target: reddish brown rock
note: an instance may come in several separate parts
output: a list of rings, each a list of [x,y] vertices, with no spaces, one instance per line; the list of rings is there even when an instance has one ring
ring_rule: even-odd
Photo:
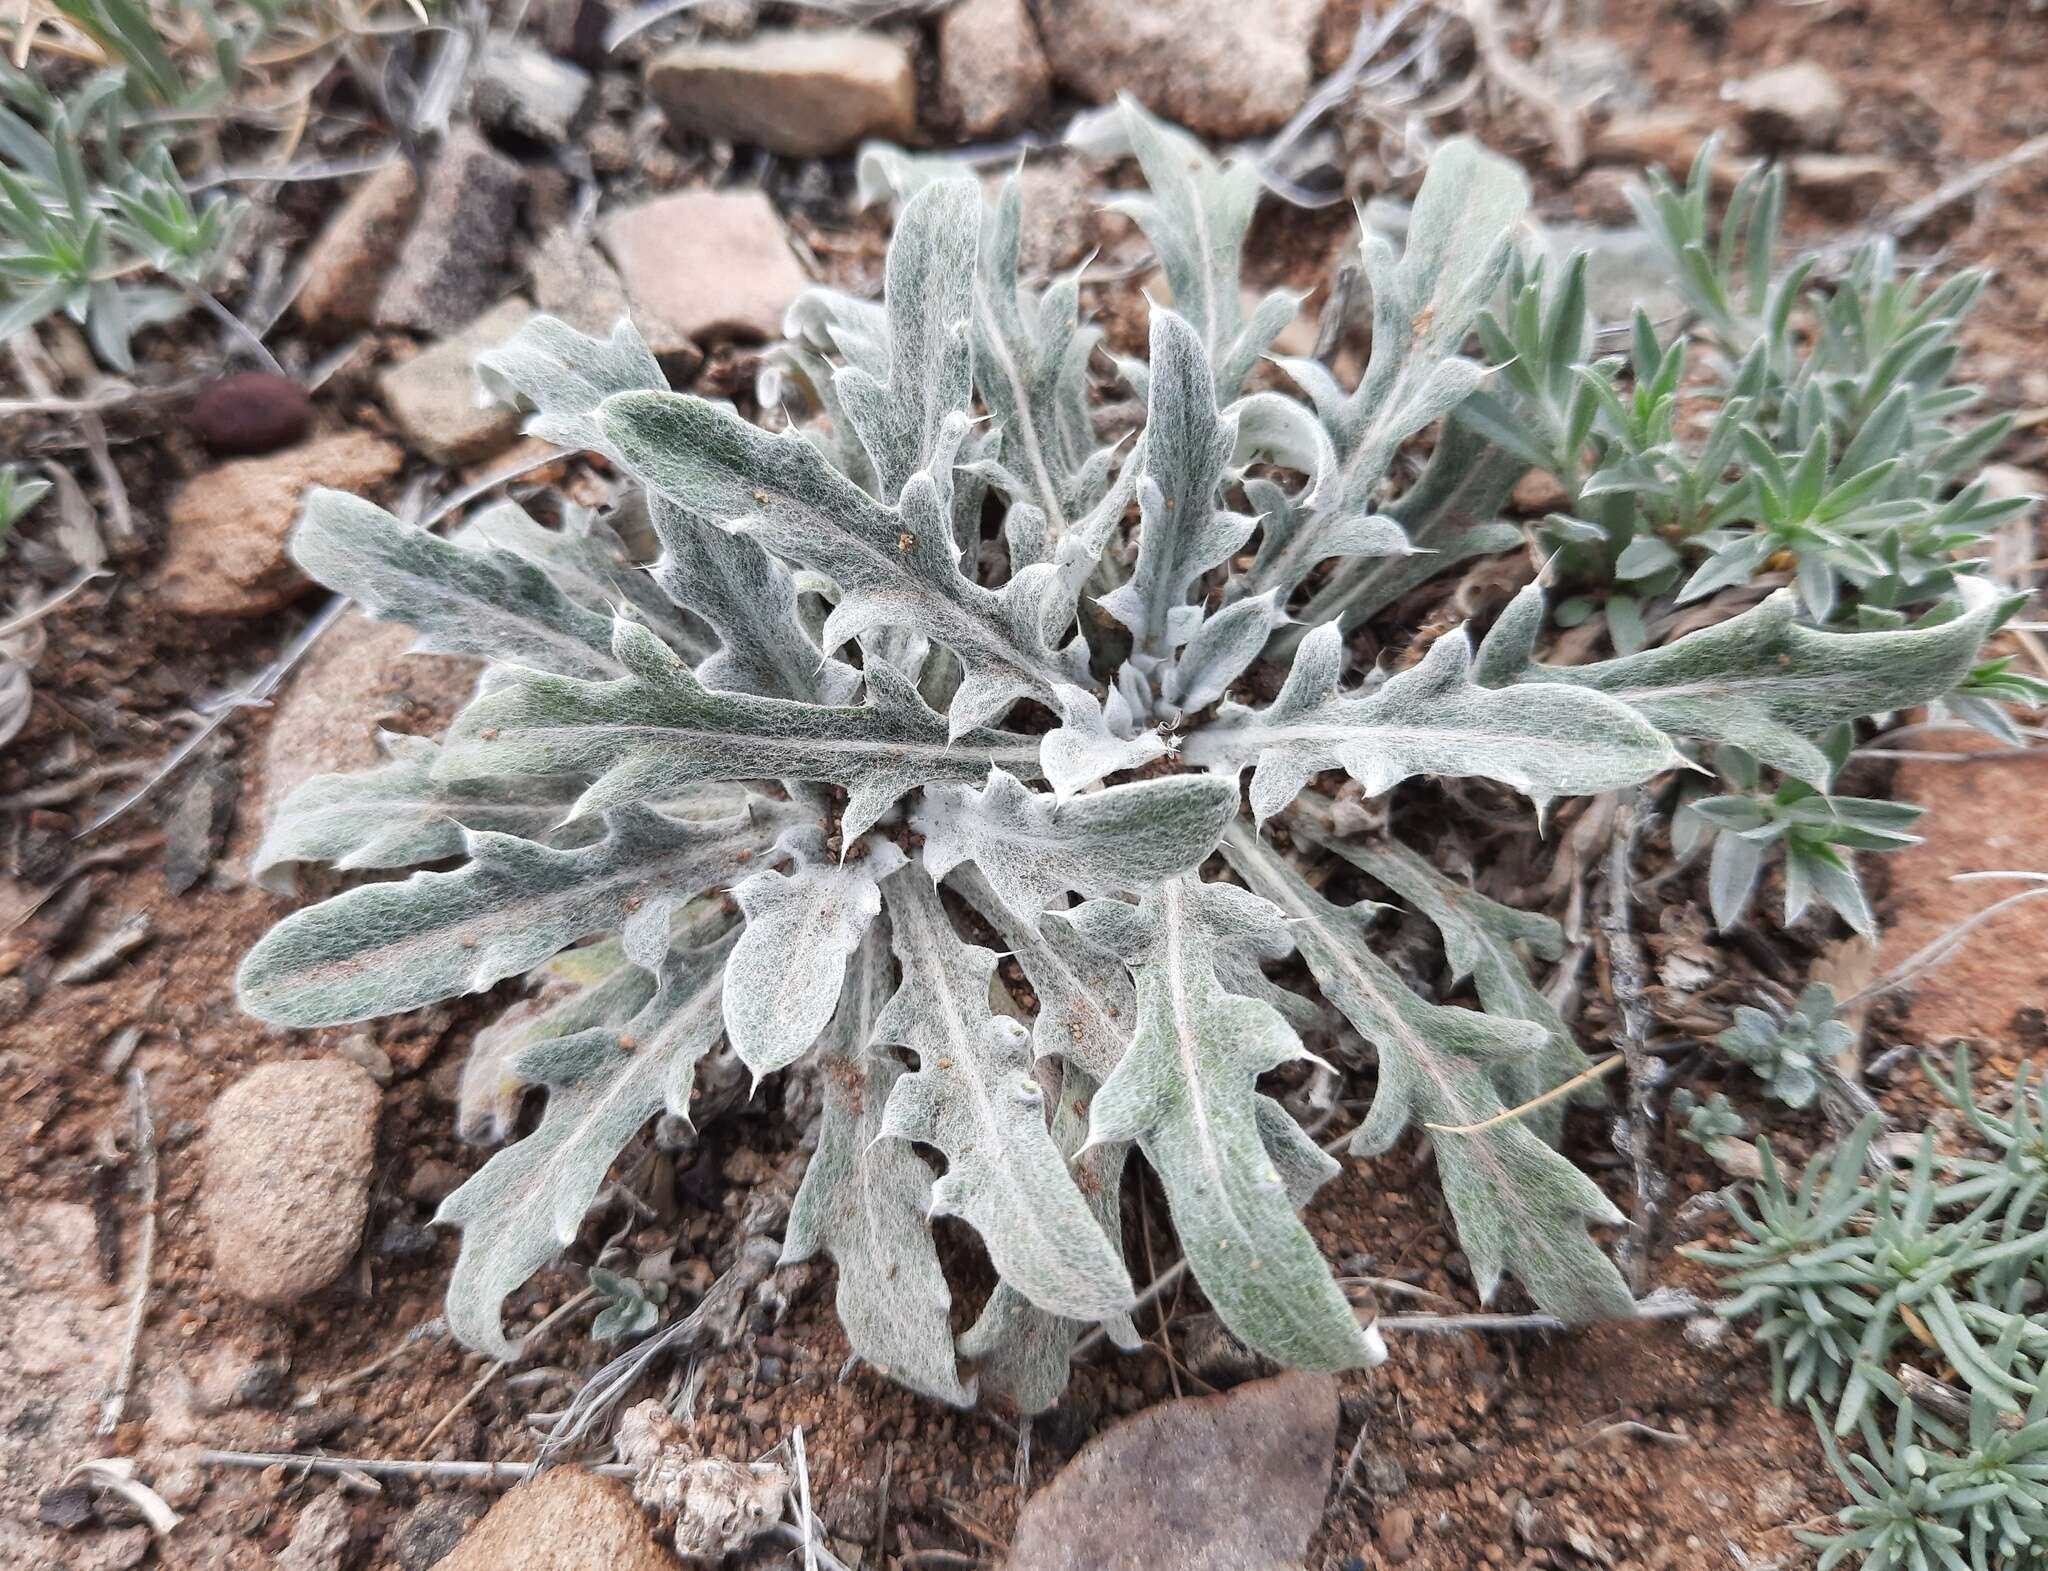
[[[301,282],[292,309],[307,327],[337,333],[369,324],[385,272],[417,210],[418,183],[411,161],[399,156],[372,173],[339,208],[304,256]]]
[[[739,43],[696,42],[679,45],[650,62],[646,74],[647,90],[674,127],[701,135],[751,144],[794,157],[818,157],[848,151],[870,137],[905,143],[916,138],[916,80],[910,45],[882,33],[848,28],[765,31]]]
[[[495,150],[472,128],[464,124],[450,133],[426,180],[417,218],[376,307],[376,325],[433,334],[451,333],[489,306],[502,293],[503,275],[511,250],[524,178],[521,167]]]
[[[1125,0],[1041,0],[1036,9],[1041,38],[1056,77],[1079,96],[1103,104],[1126,90],[1157,114],[1207,136],[1242,137],[1277,129],[1293,115],[1307,95],[1311,78],[1310,52],[1324,7],[1320,0]]]
[[[297,383],[271,372],[249,371],[225,377],[200,392],[188,413],[188,425],[204,444],[217,453],[248,457],[274,452],[302,439],[312,426],[313,410],[311,399]]]
[[[1278,1571],[1300,1566],[1323,1507],[1332,1468],[1338,1404],[1335,1382],[1330,1376],[1291,1373],[1243,1386],[1223,1396],[1176,1400],[1148,1409],[1097,1436],[1022,1512],[1005,1566],[1010,1571]]]
[[[305,492],[315,484],[372,494],[399,472],[404,455],[396,445],[361,431],[318,438],[267,457],[234,461],[196,476],[175,496],[168,515],[166,550],[155,593],[159,603],[174,613],[197,618],[255,616],[281,608],[305,592],[311,584],[288,557],[288,540]]]
[[[532,313],[524,299],[508,299],[452,335],[378,377],[379,395],[413,448],[434,462],[453,467],[473,463],[499,452],[516,438],[522,418],[518,411],[507,405],[481,401],[475,375],[476,356],[508,340]]]
[[[200,1212],[212,1245],[214,1277],[225,1290],[251,1303],[283,1307],[319,1291],[338,1279],[357,1249],[366,1217],[380,1096],[373,1079],[357,1065],[337,1058],[266,1064],[235,1083],[217,1099],[207,1121]]]
[[[624,1481],[599,1477],[571,1465],[550,1471],[508,1493],[436,1568],[441,1571],[679,1571],[680,1561],[655,1540],[652,1519],[637,1506]]]

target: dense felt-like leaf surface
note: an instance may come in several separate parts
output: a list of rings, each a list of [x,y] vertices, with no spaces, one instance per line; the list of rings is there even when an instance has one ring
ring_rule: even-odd
[[[1587,1063],[1529,966],[1562,956],[1557,924],[1497,905],[1392,837],[1348,838],[1311,778],[1341,768],[1374,796],[1421,775],[1497,780],[1536,799],[1625,788],[1688,762],[1672,740],[1725,743],[1818,785],[1842,721],[1941,698],[1990,707],[1973,663],[2009,607],[1958,576],[1956,520],[1990,518],[1980,495],[1924,498],[1928,536],[1887,570],[1939,602],[1923,613],[1873,593],[1857,612],[1893,630],[1851,633],[1800,626],[1788,595],[1659,648],[1585,666],[1538,664],[1542,595],[1519,595],[1475,654],[1463,631],[1361,673],[1345,639],[1435,575],[1525,539],[1499,512],[1526,465],[1621,438],[1621,382],[1584,368],[1583,288],[1528,329],[1540,288],[1478,337],[1499,378],[1472,355],[1472,332],[1506,276],[1529,194],[1519,171],[1462,140],[1438,150],[1401,247],[1363,242],[1375,330],[1362,380],[1348,391],[1317,361],[1280,362],[1301,395],[1243,389],[1298,302],[1282,291],[1246,308],[1239,261],[1260,178],[1126,103],[1081,125],[1103,156],[1135,155],[1150,187],[1119,199],[1156,249],[1174,304],[1152,314],[1149,360],[1113,362],[1145,410],[1134,440],[1102,437],[1079,273],[1040,284],[1021,277],[1022,181],[993,200],[953,161],[868,149],[859,179],[901,202],[879,301],[808,289],[762,361],[758,425],[728,405],[674,392],[629,324],[597,339],[543,317],[482,358],[487,384],[526,406],[534,435],[598,453],[645,494],[599,518],[558,498],[486,509],[446,540],[355,499],[316,493],[293,545],[307,569],[438,648],[491,662],[443,743],[396,738],[382,768],[295,792],[258,855],[266,877],[314,858],[361,870],[463,858],[459,868],[354,888],[285,920],[245,959],[238,986],[254,1014],[302,1027],[360,1020],[526,977],[526,992],[479,1032],[458,1093],[465,1137],[505,1141],[540,1087],[545,1109],[442,1208],[464,1234],[448,1319],[465,1343],[504,1356],[503,1298],[569,1243],[639,1131],[682,1142],[751,1075],[817,1076],[782,1105],[819,1108],[783,1258],[829,1255],[852,1354],[930,1397],[962,1405],[986,1389],[1030,1415],[1060,1399],[1073,1347],[1093,1327],[1134,1344],[1123,1181],[1134,1159],[1154,1168],[1191,1270],[1224,1322],[1260,1352],[1298,1367],[1339,1370],[1382,1358],[1298,1215],[1337,1168],[1291,1108],[1329,1105],[1303,1062],[1309,1031],[1346,1065],[1378,1064],[1371,1112],[1349,1146],[1370,1156],[1422,1122],[1480,1290],[1512,1272],[1546,1308],[1579,1319],[1632,1307],[1588,1225],[1618,1220],[1604,1196],[1551,1146],[1564,1103],[1518,1113]],[[1375,906],[1333,904],[1293,854],[1343,858],[1436,927],[1449,987],[1470,979],[1480,1010],[1432,1002],[1376,953]],[[1604,615],[1618,647],[1653,638],[1652,578],[1679,556],[1636,541]],[[973,1229],[998,1277],[971,1317],[957,1316],[930,1221],[950,1214]],[[1801,468],[1759,451],[1772,507],[1791,518],[1832,450]],[[1942,472],[1954,451],[1877,396],[1868,420]],[[1657,478],[1649,452],[1578,487],[1596,502]],[[1874,435],[1832,461],[1843,486],[1866,488]],[[1758,548],[1706,531],[1714,575]],[[1404,486],[1397,455],[1434,426],[1431,458]],[[1831,604],[1841,583],[1800,561],[1799,592]],[[1788,868],[1788,898],[1818,888],[1817,853]],[[1542,525],[1584,546],[1599,526],[1556,518]],[[1410,629],[1372,627],[1373,648],[1410,649]],[[1285,812],[1294,854],[1253,828]]]
[[[1556,795],[1598,792],[1634,783],[1683,762],[1668,740],[1631,708],[1594,691],[1560,684],[1530,685],[1506,693],[1474,682],[1471,644],[1461,632],[1438,638],[1418,665],[1359,695],[1340,692],[1343,648],[1337,624],[1326,624],[1301,643],[1285,685],[1270,707],[1260,712],[1229,704],[1184,750],[1188,762],[1233,775],[1255,765],[1249,797],[1261,820],[1281,810],[1319,770],[1342,767],[1371,794],[1380,794],[1413,775],[1478,776],[1502,781],[1541,803]]]
[[[1360,1325],[1295,1211],[1294,1202],[1260,1135],[1258,1076],[1302,1055],[1301,1041],[1270,1004],[1226,992],[1217,974],[1220,950],[1248,945],[1275,957],[1292,947],[1280,912],[1246,891],[1182,876],[1155,884],[1138,907],[1099,900],[1079,908],[1073,920],[1085,939],[1121,954],[1137,975],[1138,1017],[1134,1039],[1091,1103],[1089,1143],[1135,1142],[1158,1173],[1193,1272],[1224,1322],[1250,1346],[1293,1367],[1330,1370],[1376,1364],[1384,1355],[1376,1336]]]

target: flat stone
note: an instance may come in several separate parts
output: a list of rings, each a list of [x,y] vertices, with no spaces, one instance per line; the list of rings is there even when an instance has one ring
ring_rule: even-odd
[[[964,0],[941,13],[937,33],[940,98],[947,119],[964,137],[982,137],[1014,127],[1041,110],[1049,99],[1052,83],[1051,66],[1024,0]]]
[[[270,456],[233,461],[196,476],[177,493],[168,511],[166,549],[155,592],[158,603],[174,613],[195,617],[261,615],[286,606],[312,586],[288,555],[288,541],[306,491],[316,484],[362,493],[375,493],[401,469],[405,455],[394,443],[360,431],[320,437]]]
[[[380,1096],[371,1077],[356,1064],[330,1058],[268,1064],[241,1078],[217,1099],[207,1121],[200,1212],[212,1245],[214,1277],[225,1291],[250,1302],[275,1307],[290,1305],[334,1283],[357,1251],[366,1217]]]
[[[1329,1488],[1338,1413],[1337,1387],[1330,1376],[1291,1373],[1245,1385],[1225,1395],[1167,1402],[1126,1419],[1089,1443],[1021,1512],[1005,1571],[1283,1571],[1301,1565]]]
[[[492,148],[472,126],[460,125],[449,135],[425,182],[417,219],[400,252],[398,263],[377,304],[376,325],[434,334],[449,333],[484,310],[501,292],[502,275],[510,252],[524,176],[518,165]]]
[[[309,328],[337,334],[369,325],[388,265],[418,210],[418,180],[411,161],[399,156],[369,175],[336,211],[302,260],[302,282],[292,306],[300,321]]]
[[[1767,151],[1826,148],[1833,144],[1842,127],[1846,109],[1846,95],[1832,74],[1815,62],[1802,59],[1723,86],[1722,97],[1741,109],[1744,127],[1754,148]]]
[[[676,46],[652,60],[646,70],[647,87],[673,127],[705,136],[751,144],[794,157],[824,156],[846,151],[871,136],[904,143],[916,137],[916,81],[910,45],[881,33],[844,28],[764,31],[738,43],[696,42]]]
[[[588,72],[525,40],[494,32],[486,37],[470,78],[470,108],[481,122],[553,147],[568,142],[590,96],[592,80]]]
[[[474,691],[482,663],[465,657],[408,654],[415,636],[410,628],[375,621],[358,611],[350,611],[313,646],[276,700],[264,745],[261,820],[267,828],[283,800],[304,781],[322,774],[358,771],[380,763],[379,729],[438,736]],[[294,885],[288,868],[265,874],[265,885],[287,893]]]
[[[599,1477],[573,1465],[556,1468],[506,1494],[450,1554],[438,1561],[439,1571],[606,1571],[678,1571],[681,1562],[654,1538],[652,1519],[637,1505],[624,1481]]]
[[[593,336],[607,336],[620,318],[628,316],[654,355],[663,358],[695,355],[692,340],[646,307],[633,308],[617,271],[594,243],[566,229],[557,229],[541,242],[529,260],[529,276],[537,309]]]
[[[761,192],[695,190],[662,197],[615,213],[601,224],[601,241],[617,267],[636,317],[644,313],[696,341],[734,337],[765,339],[779,337],[784,310],[810,282],[787,242],[773,206]]]
[[[1103,104],[1126,90],[1154,112],[1199,133],[1224,137],[1246,136],[1278,129],[1304,101],[1312,78],[1311,50],[1324,7],[1321,0],[1267,0],[1257,5],[1238,0],[1042,0],[1037,8],[1042,40],[1057,79],[1082,98]]]
[[[518,436],[520,413],[504,405],[480,403],[474,368],[476,355],[507,340],[533,312],[522,298],[505,300],[458,333],[425,350],[411,360],[382,372],[378,379],[380,397],[412,446],[431,460],[451,467],[474,462],[497,452]]]

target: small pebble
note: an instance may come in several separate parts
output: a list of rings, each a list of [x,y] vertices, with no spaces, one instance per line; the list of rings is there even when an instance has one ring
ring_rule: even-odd
[[[203,390],[194,401],[188,415],[188,425],[204,444],[217,453],[244,456],[267,454],[293,444],[306,435],[313,421],[313,404],[308,394],[293,381],[271,372],[251,371],[228,376]]]

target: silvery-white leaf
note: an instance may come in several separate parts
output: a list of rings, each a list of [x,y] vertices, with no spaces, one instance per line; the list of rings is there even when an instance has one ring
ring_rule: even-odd
[[[458,1137],[475,1144],[500,1145],[513,1133],[527,1083],[514,1070],[520,1055],[527,1047],[601,1027],[620,1029],[655,995],[656,975],[628,962],[622,945],[615,937],[565,951],[528,974],[539,986],[534,997],[518,1000],[474,1034],[457,1086],[456,1125]]]
[[[546,1110],[535,1132],[502,1150],[442,1203],[434,1221],[462,1228],[462,1248],[447,1291],[446,1313],[450,1329],[466,1346],[505,1360],[518,1353],[501,1325],[501,1302],[574,1239],[614,1160],[639,1130],[661,1111],[687,1117],[694,1063],[715,1044],[720,1031],[719,994],[727,944],[673,953],[663,967],[660,989],[622,1033],[600,1028],[530,1046],[514,1063],[514,1074],[548,1090]]]
[[[1555,795],[1613,790],[1685,763],[1667,739],[1628,706],[1582,687],[1534,683],[1507,691],[1480,687],[1472,679],[1472,649],[1463,631],[1441,635],[1418,664],[1362,696],[1339,694],[1343,647],[1339,626],[1325,623],[1302,642],[1288,678],[1271,706],[1260,712],[1227,703],[1210,725],[1191,736],[1184,753],[1190,763],[1231,774],[1255,764],[1250,803],[1261,821],[1285,807],[1320,770],[1342,767],[1371,794],[1381,794],[1411,775],[1477,776],[1501,781],[1542,804]]]
[[[652,897],[692,894],[732,879],[751,857],[771,846],[796,811],[788,804],[754,798],[747,812],[719,820],[684,823],[635,804],[611,810],[604,840],[576,850],[555,850],[507,835],[470,831],[465,836],[470,862],[458,871],[417,873],[404,881],[353,888],[283,920],[248,953],[237,976],[237,997],[247,1012],[277,1024],[306,1027],[372,1019],[485,988],[538,965],[583,936],[621,930]]]
[[[914,153],[886,141],[872,139],[861,142],[855,157],[855,206],[863,211],[887,200],[901,204],[933,182],[973,177],[975,167],[966,160],[936,153]]]
[[[976,731],[949,742],[947,725],[886,662],[868,666],[866,706],[829,708],[770,698],[711,692],[643,628],[621,621],[614,644],[628,676],[605,684],[538,676],[514,682],[473,702],[451,728],[438,769],[443,779],[457,780],[503,774],[570,775],[594,782],[578,801],[577,813],[669,796],[698,781],[775,779],[834,783],[849,790],[843,834],[856,839],[904,792],[934,781],[979,781],[992,765],[1032,775],[1036,769],[1036,738]]]
[[[981,212],[979,185],[971,178],[928,183],[905,202],[886,259],[884,303],[887,327],[887,371],[884,377],[859,364],[845,366],[834,378],[841,404],[867,452],[884,502],[894,502],[908,479],[932,462],[946,417],[968,410],[973,394],[973,347],[970,335]]]
[[[1590,1066],[1555,1004],[1534,984],[1516,946],[1523,945],[1540,958],[1555,961],[1563,954],[1563,929],[1549,917],[1504,906],[1445,876],[1423,857],[1387,837],[1355,842],[1333,833],[1319,798],[1305,793],[1289,818],[1305,838],[1352,863],[1421,911],[1440,932],[1453,980],[1470,977],[1486,1013],[1540,1024],[1547,1035],[1541,1052],[1505,1061],[1495,1073],[1495,1083],[1506,1105],[1517,1106],[1536,1099]],[[1566,1104],[1560,1100],[1527,1115],[1530,1124],[1554,1144],[1561,1133]]]
[[[1281,290],[1261,301],[1250,324],[1244,320],[1240,275],[1242,246],[1262,189],[1256,165],[1244,157],[1220,166],[1193,136],[1152,116],[1126,94],[1119,99],[1121,123],[1114,145],[1126,145],[1144,172],[1147,190],[1111,201],[1110,209],[1127,215],[1140,226],[1158,254],[1176,310],[1197,330],[1218,398],[1234,398],[1258,360],[1299,309],[1299,296]]]
[[[1051,566],[1026,569],[998,594],[962,574],[945,496],[929,471],[911,477],[896,508],[886,506],[859,490],[800,437],[764,433],[720,407],[683,395],[628,394],[607,401],[600,414],[605,430],[636,477],[689,512],[749,535],[776,554],[832,577],[843,595],[824,635],[828,649],[877,625],[915,629],[954,652],[968,673],[949,713],[955,737],[997,715],[1019,696],[1045,695],[1073,673],[1046,645],[1040,629],[1041,602],[1055,578]]]
[[[1100,500],[1102,474],[1088,406],[1087,359],[1101,335],[1080,325],[1079,272],[1060,278],[1034,297],[1018,278],[1022,215],[1020,182],[1013,176],[1005,185],[984,232],[973,318],[976,384],[1002,445],[1002,488],[1015,502],[1033,505],[1042,519],[1048,550],[1066,538],[1079,517]],[[1042,560],[1034,555],[1012,560]]]
[[[936,1146],[947,1158],[948,1171],[933,1188],[933,1215],[959,1215],[979,1232],[998,1272],[1037,1307],[1067,1318],[1093,1322],[1127,1310],[1135,1297],[1119,1254],[1093,1218],[1048,1128],[1043,1092],[1032,1075],[1027,1033],[1014,1020],[990,1014],[989,991],[997,956],[959,939],[926,873],[910,865],[882,885],[902,981],[876,1025],[876,1040],[916,1053],[919,1067],[896,1083],[884,1117],[885,1134]]]
[[[1262,1143],[1280,1176],[1291,1205],[1297,1210],[1305,1208],[1324,1185],[1342,1170],[1337,1160],[1318,1146],[1279,1100],[1262,1094],[1255,1098],[1254,1115]]]
[[[946,1403],[964,1407],[974,1402],[974,1387],[959,1380],[949,1320],[951,1298],[926,1220],[933,1180],[930,1168],[908,1143],[883,1137],[884,1111],[905,1068],[895,1057],[873,1047],[874,1027],[890,988],[888,950],[881,923],[871,924],[847,966],[844,988],[821,1055],[823,1107],[818,1138],[786,1227],[781,1264],[794,1265],[826,1251],[837,1270],[836,1311],[853,1353],[888,1376]]]
[[[1430,1003],[1416,996],[1370,949],[1368,918],[1317,895],[1277,852],[1240,824],[1226,837],[1226,854],[1251,887],[1287,915],[1292,936],[1325,995],[1378,1052],[1379,1080],[1372,1110],[1351,1141],[1354,1154],[1373,1155],[1388,1149],[1413,1120],[1464,1129],[1507,1111],[1495,1082],[1503,1063],[1545,1051],[1545,1027]],[[1442,1184],[1483,1299],[1491,1299],[1504,1270],[1512,1269],[1541,1307],[1570,1321],[1631,1314],[1634,1302],[1617,1269],[1586,1232],[1588,1222],[1617,1225],[1624,1219],[1597,1187],[1518,1118],[1480,1131],[1431,1133]]]
[[[1339,619],[1347,633],[1430,578],[1476,556],[1520,549],[1525,542],[1521,528],[1498,517],[1527,466],[1454,418],[1446,422],[1420,478],[1387,511],[1411,541],[1412,554],[1340,560],[1312,594],[1297,626],[1283,629],[1275,636],[1272,654],[1285,656],[1311,627]]]
[[[458,544],[481,543],[525,558],[543,570],[568,599],[608,620],[621,605],[630,605],[635,616],[687,657],[701,660],[717,647],[701,626],[685,620],[675,603],[634,560],[626,544],[611,524],[591,510],[563,501],[561,528],[546,528],[516,503],[503,502],[488,508],[449,537]]]
[[[621,318],[607,340],[585,335],[554,317],[532,316],[504,343],[477,356],[479,376],[485,385],[514,401],[523,400],[536,411],[524,425],[528,433],[572,450],[607,451],[593,414],[602,400],[615,393],[639,390],[666,390],[669,385],[656,360],[629,321]]]
[[[1168,705],[1180,712],[1199,711],[1220,698],[1258,657],[1273,630],[1288,620],[1278,590],[1271,590],[1240,601],[1205,621],[1161,679],[1161,692]]]
[[[1245,587],[1291,592],[1320,560],[1343,551],[1353,525],[1378,511],[1374,503],[1394,457],[1413,434],[1449,413],[1478,386],[1484,368],[1458,357],[1458,350],[1497,291],[1510,258],[1512,239],[1530,200],[1527,179],[1515,165],[1461,136],[1443,144],[1434,154],[1415,204],[1404,253],[1397,259],[1389,242],[1368,232],[1360,245],[1364,268],[1373,293],[1373,347],[1358,389],[1343,396],[1320,365],[1300,360],[1287,363],[1315,404],[1336,464],[1319,463],[1312,504],[1282,549],[1260,557]]]
[[[859,842],[859,854],[844,861],[831,858],[816,827],[804,826],[786,837],[783,848],[795,863],[787,874],[764,870],[735,885],[731,893],[747,920],[729,961],[724,1005],[727,1037],[736,1055],[758,1079],[795,1061],[820,1037],[840,1000],[844,967],[882,906],[878,883],[904,864],[904,855],[892,842],[878,839]]]
[[[1155,310],[1151,325],[1151,368],[1137,562],[1129,582],[1101,599],[1102,608],[1132,631],[1135,658],[1157,665],[1186,643],[1201,621],[1201,611],[1188,600],[1197,579],[1227,560],[1248,539],[1255,520],[1217,508],[1218,493],[1235,443],[1234,417],[1219,414],[1203,344],[1186,321],[1171,311]]]
[[[800,619],[795,586],[787,569],[752,540],[690,516],[661,496],[650,497],[650,520],[665,549],[653,575],[666,595],[707,622],[718,635],[721,646],[697,667],[696,676],[709,688],[832,706],[850,704],[859,686],[859,675],[851,666],[823,654]]]
[[[1098,1081],[1111,1074],[1129,1042],[1136,1021],[1136,995],[1129,971],[1116,955],[1087,941],[1063,913],[1043,912],[1032,923],[1005,903],[972,863],[956,868],[947,879],[991,925],[1010,948],[1039,1002],[1033,1029],[1033,1057],[1053,1055]]]
[[[426,738],[380,731],[379,741],[388,761],[375,768],[351,774],[320,775],[301,784],[279,806],[251,863],[256,882],[279,893],[293,888],[291,863],[318,861],[346,870],[405,867],[459,855],[464,850],[464,829],[488,830],[541,841],[565,818],[579,790],[572,783],[539,778],[497,777],[455,784],[435,781],[432,771],[440,750]]]
[[[958,1340],[960,1355],[978,1362],[981,1387],[1005,1396],[1021,1415],[1032,1416],[1054,1406],[1067,1388],[1073,1347],[1090,1328],[1087,1323],[1047,1313],[1006,1281],[999,1281],[977,1320]],[[1129,1149],[1123,1145],[1084,1147],[1088,1129],[1087,1107],[1099,1086],[1086,1072],[1069,1062],[1062,1073],[1052,1121],[1053,1140],[1072,1165],[1097,1224],[1122,1254],[1122,1178]],[[1129,1314],[1123,1313],[1102,1322],[1111,1340],[1127,1351],[1143,1345]]]
[[[1098,900],[1076,909],[1073,922],[1086,939],[1121,954],[1137,973],[1138,1030],[1120,1062],[1092,1100],[1090,1144],[1134,1141],[1159,1175],[1190,1267],[1224,1323],[1251,1347],[1291,1367],[1321,1371],[1370,1366],[1386,1356],[1376,1334],[1362,1328],[1298,1216],[1283,1177],[1260,1134],[1258,1076],[1303,1054],[1298,1038],[1271,1006],[1225,992],[1217,976],[1217,955],[1226,949],[1288,941],[1281,914],[1245,890],[1183,876],[1155,884],[1138,907]]]
[[[1674,735],[1733,743],[1769,765],[1824,790],[1834,771],[1814,739],[1842,722],[1938,699],[1964,679],[1987,638],[2019,605],[1979,579],[1958,579],[1963,614],[1928,628],[1841,633],[1800,625],[1795,594],[1782,589],[1748,611],[1659,648],[1574,668],[1536,664],[1531,654],[1543,614],[1543,591],[1533,584],[1516,597],[1481,647],[1479,679],[1494,684],[1564,684],[1613,696]]]
[[[1239,800],[1235,782],[1210,776],[1186,775],[1124,784],[1066,799],[1029,791],[1014,776],[993,768],[982,791],[945,784],[928,785],[912,815],[912,827],[925,837],[923,860],[932,877],[939,878],[971,859],[1003,901],[1027,923],[1069,891],[1091,896],[1142,889],[1155,881],[1199,866],[1215,847]]]
[[[1295,542],[1304,529],[1314,527],[1316,562],[1327,556],[1362,557],[1411,556],[1417,550],[1398,521],[1382,514],[1359,513],[1325,516],[1302,499],[1292,497],[1270,479],[1255,478],[1245,481],[1246,494],[1259,517],[1260,541],[1252,570],[1235,588],[1248,593],[1250,584],[1270,577],[1269,565],[1289,554],[1302,552]],[[1277,584],[1265,591],[1283,601],[1287,596]],[[1432,571],[1441,570],[1440,564],[1431,563]],[[1292,408],[1300,408],[1291,400],[1285,400]]]
[[[415,648],[423,652],[471,655],[570,676],[595,677],[614,675],[609,620],[572,602],[537,565],[520,556],[479,543],[469,549],[405,524],[377,506],[351,494],[318,487],[310,492],[290,545],[293,558],[309,575],[361,604],[378,619],[410,626],[420,634]]]
[[[1119,771],[1141,768],[1168,752],[1166,739],[1148,726],[1133,735],[1121,735],[1110,721],[1110,704],[1128,710],[1122,694],[1111,693],[1107,706],[1071,683],[1052,690],[1062,722],[1043,736],[1038,745],[1038,765],[1053,787],[1053,795],[1064,799]]]

